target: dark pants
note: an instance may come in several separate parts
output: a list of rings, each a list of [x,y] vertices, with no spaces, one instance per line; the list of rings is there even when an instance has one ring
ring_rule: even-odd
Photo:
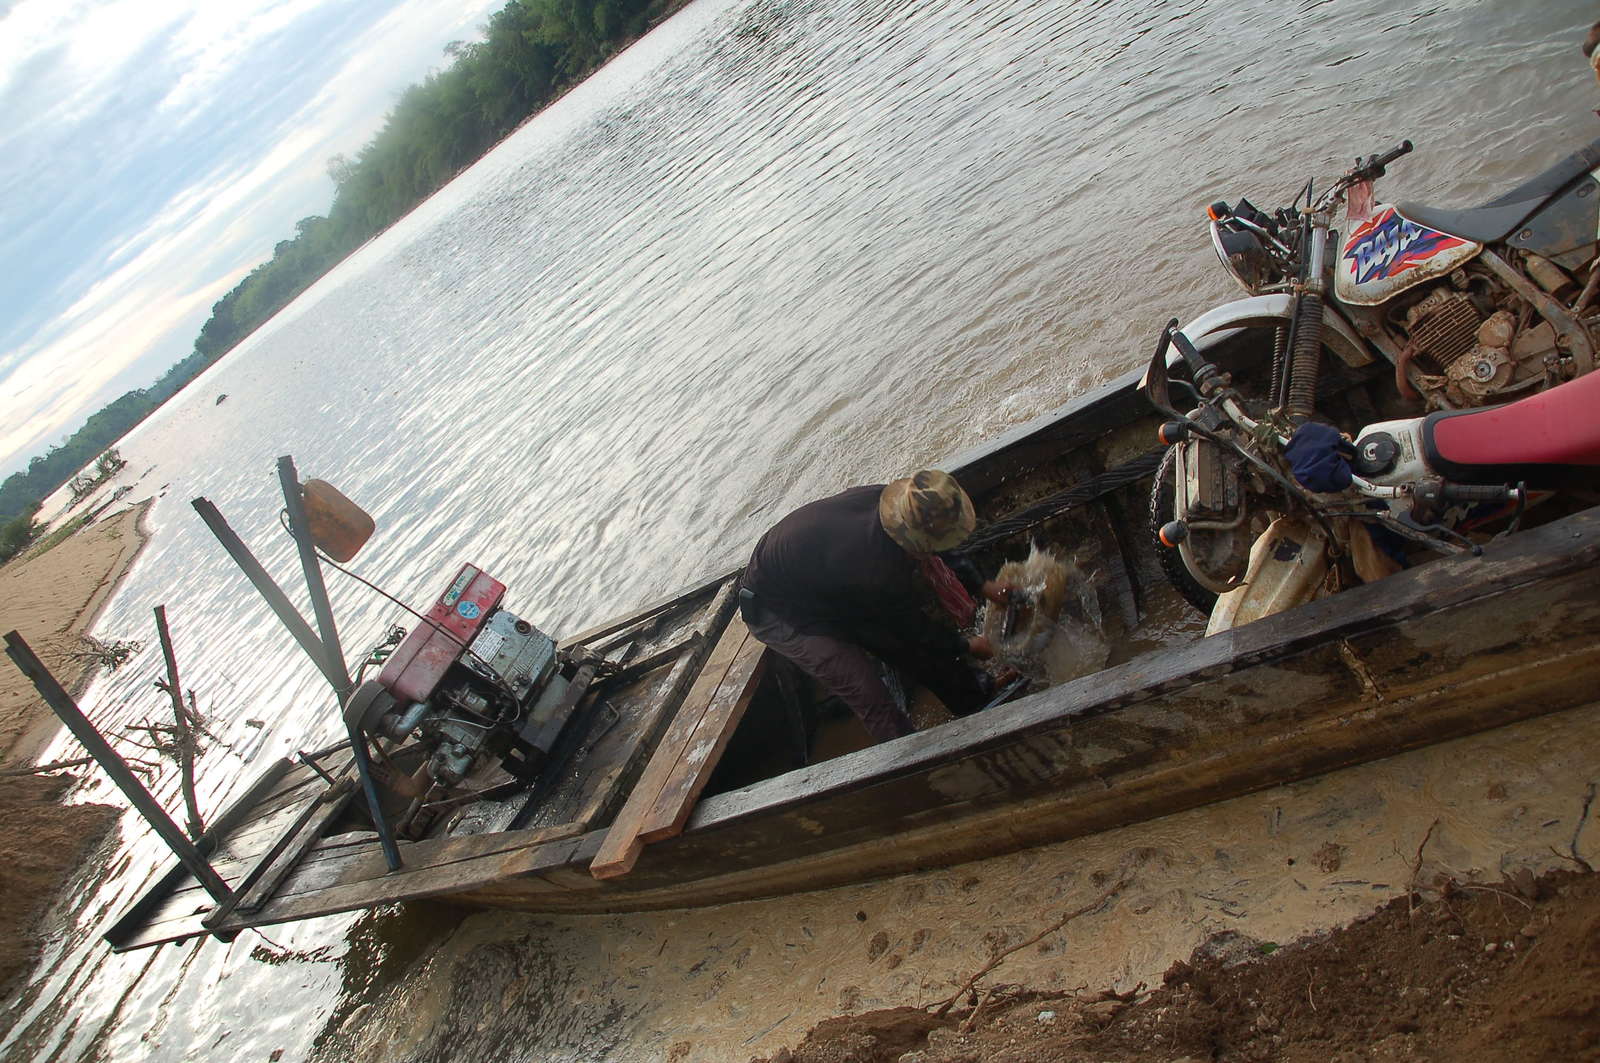
[[[790,660],[821,683],[824,688],[844,701],[877,742],[910,734],[915,728],[905,711],[901,709],[883,681],[879,658],[930,689],[953,714],[966,715],[981,709],[986,697],[975,672],[957,659],[932,657],[877,645],[871,651],[859,644],[827,635],[802,633],[769,611],[759,610],[754,621],[746,610],[746,623],[755,638]]]

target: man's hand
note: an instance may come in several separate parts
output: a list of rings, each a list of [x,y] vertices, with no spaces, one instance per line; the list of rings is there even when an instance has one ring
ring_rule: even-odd
[[[982,660],[986,660],[994,656],[994,649],[989,639],[981,635],[967,638],[968,653],[975,658]]]

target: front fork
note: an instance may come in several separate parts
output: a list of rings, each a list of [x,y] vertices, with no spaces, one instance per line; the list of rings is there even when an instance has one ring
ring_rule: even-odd
[[[1332,204],[1307,216],[1308,231],[1302,243],[1306,250],[1302,263],[1302,275],[1295,289],[1295,305],[1290,325],[1284,378],[1275,385],[1275,394],[1281,396],[1281,405],[1277,411],[1289,425],[1298,425],[1310,419],[1314,411],[1322,357],[1324,318],[1324,305],[1328,290],[1327,251],[1333,211]]]

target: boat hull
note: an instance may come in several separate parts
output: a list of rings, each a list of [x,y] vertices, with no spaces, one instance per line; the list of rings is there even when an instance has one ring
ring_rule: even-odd
[[[716,661],[736,671],[721,646],[740,626],[731,613],[732,573],[565,642],[594,647],[687,609],[661,642],[686,648],[637,709],[639,721],[583,747],[593,785],[548,796],[544,819],[485,813],[477,833],[402,843],[403,868],[390,873],[370,832],[316,834],[306,811],[322,784],[299,769],[236,817],[243,840],[222,839],[235,876],[285,823],[305,837],[262,878],[249,902],[207,923],[212,906],[181,873],[170,874],[106,935],[119,950],[413,899],[547,912],[614,912],[708,905],[841,885],[1058,842],[1173,813],[1552,712],[1593,712],[1600,676],[1600,511],[1597,507],[1490,544],[1482,556],[1439,560],[1223,633],[1133,654],[1119,664],[983,713],[700,797],[708,765],[684,794],[670,828],[639,832],[620,873],[596,876],[649,780],[678,737],[698,751],[685,715],[719,703],[701,689]],[[1147,457],[1156,420],[1129,375],[947,463],[991,516],[1031,506],[1051,483],[1079,484]],[[1053,525],[1057,537],[1096,539],[1130,613],[1171,592],[1137,532],[1150,481],[1114,485]],[[1366,388],[1359,370],[1337,370],[1352,393]]]

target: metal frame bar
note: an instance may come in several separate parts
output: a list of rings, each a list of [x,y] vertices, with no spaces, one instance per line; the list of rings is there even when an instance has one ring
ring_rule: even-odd
[[[17,632],[13,630],[5,635],[6,652],[64,724],[84,747],[206,891],[220,905],[229,901],[234,893],[201,853],[136,777],[126,763],[115,751]]]
[[[307,527],[297,474],[290,456],[279,458],[279,472],[290,520],[290,529],[296,541],[317,618],[324,631],[322,636],[313,630],[212,502],[202,497],[191,500],[193,508],[332,687],[341,707],[353,686],[340,652],[330,605],[313,544],[296,530]],[[372,775],[370,758],[364,739],[353,725],[346,722],[346,730],[369,813],[375,824],[390,871],[400,868],[401,860],[395,839],[384,817]]]
[[[291,534],[296,543],[327,665],[325,673],[335,685],[342,707],[355,688],[345,664],[333,614],[304,507],[303,492],[292,457],[285,455],[278,458],[277,466]],[[390,871],[399,870],[401,860],[393,833],[383,814],[381,803],[372,775],[370,755],[364,738],[356,724],[346,718],[345,722],[360,783]]]

